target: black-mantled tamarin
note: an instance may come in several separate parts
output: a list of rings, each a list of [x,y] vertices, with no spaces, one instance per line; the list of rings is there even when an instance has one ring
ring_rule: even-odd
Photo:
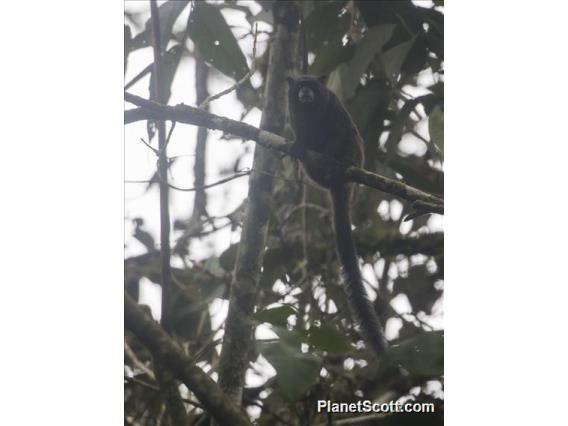
[[[352,312],[366,340],[375,353],[380,356],[387,346],[380,321],[368,296],[363,283],[356,250],[351,231],[351,209],[353,193],[353,184],[348,182],[338,168],[330,164],[309,162],[305,159],[303,154],[305,150],[312,150],[346,165],[363,166],[363,149],[361,136],[351,117],[336,95],[325,86],[325,77],[304,76],[288,77],[289,89],[289,108],[291,124],[295,134],[294,149],[300,158],[304,158],[302,162],[307,175],[320,186],[328,190],[331,195],[337,255],[343,267],[345,288]]]

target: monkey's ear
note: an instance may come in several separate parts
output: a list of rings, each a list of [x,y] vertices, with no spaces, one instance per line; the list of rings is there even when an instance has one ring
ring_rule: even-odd
[[[288,85],[292,85],[294,81],[294,78],[289,76],[285,79],[288,83]]]
[[[321,75],[317,77],[317,81],[318,79],[321,83],[325,84],[325,82],[327,78],[327,76],[325,75]]]

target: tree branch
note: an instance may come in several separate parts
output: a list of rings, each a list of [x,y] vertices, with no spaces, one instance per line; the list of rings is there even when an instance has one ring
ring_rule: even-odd
[[[221,391],[217,384],[199,368],[193,365],[190,359],[184,352],[154,320],[142,310],[129,295],[125,293],[125,324],[151,352],[153,356],[166,366],[169,370],[191,390],[210,415],[221,425],[234,426],[250,426],[250,422],[244,415]]]
[[[174,106],[162,105],[125,92],[125,100],[141,108],[125,111],[125,124],[147,119],[153,119],[172,120],[176,122],[201,126],[235,135],[248,140],[252,140],[264,147],[282,152],[297,158],[297,154],[292,149],[293,142],[271,132],[257,128],[251,125],[209,113],[197,108],[182,104]],[[356,167],[351,166],[346,168],[345,173],[347,179],[391,194],[410,202],[420,201],[432,207],[432,213],[444,214],[443,199],[403,183]],[[320,161],[332,162],[335,161],[313,151],[308,151],[306,154],[308,161],[322,162]]]
[[[195,151],[194,174],[194,188],[197,188],[193,204],[193,208],[188,223],[188,229],[194,225],[200,223],[200,218],[208,216],[207,209],[207,195],[205,191],[206,161],[206,151],[208,135],[208,129],[200,126],[198,129]],[[207,87],[209,75],[209,67],[196,47],[195,64],[195,77],[196,103],[200,103],[209,96]],[[204,110],[209,111],[208,105],[200,105]]]
[[[148,376],[153,380],[156,380],[155,376],[153,371],[148,368],[137,356],[133,349],[129,345],[125,336],[124,342],[125,346],[125,354],[131,361],[133,365]]]
[[[401,254],[406,256],[410,256],[416,254],[423,254],[429,256],[434,256],[443,254],[444,244],[444,234],[440,232],[429,234],[424,234],[414,237],[400,236],[376,240],[372,243],[368,243],[361,239],[357,239],[357,247],[361,254],[369,254],[380,251],[381,257],[390,256],[395,256]]]
[[[160,387],[146,382],[135,377],[124,376],[125,382],[132,383],[153,391],[156,392],[160,392]],[[203,406],[199,403],[190,399],[186,398],[180,399],[185,403],[189,404],[196,407],[203,409]]]

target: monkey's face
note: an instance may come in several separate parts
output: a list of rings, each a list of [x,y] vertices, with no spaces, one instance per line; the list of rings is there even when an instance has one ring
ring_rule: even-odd
[[[318,109],[324,106],[327,100],[326,98],[327,90],[323,82],[325,77],[301,76],[295,77],[297,78],[288,77],[287,80],[289,84],[289,95],[290,105],[293,109],[294,106],[299,107],[305,111]]]
[[[305,104],[309,104],[314,102],[316,97],[314,89],[306,85],[302,85],[298,90],[298,95],[297,93],[298,100],[300,103]]]

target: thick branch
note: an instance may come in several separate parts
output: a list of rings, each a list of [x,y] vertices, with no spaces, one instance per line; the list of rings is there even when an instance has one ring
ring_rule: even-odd
[[[238,121],[208,113],[197,108],[186,105],[168,106],[162,105],[125,92],[125,100],[141,108],[125,111],[125,124],[141,120],[152,119],[172,120],[177,122],[207,127],[211,129],[220,130],[256,142],[262,146],[285,153],[292,156],[297,156],[292,149],[293,142],[275,134]],[[348,167],[345,173],[349,180],[369,186],[394,195],[410,202],[419,201],[433,205],[432,212],[443,214],[443,200],[435,196],[398,181],[355,167]],[[328,162],[334,161],[310,150],[307,154],[309,161]]]
[[[153,319],[142,310],[131,297],[125,294],[125,324],[150,351],[155,358],[164,365],[191,390],[210,415],[221,425],[234,426],[251,426],[249,422],[244,415],[221,391],[216,383],[199,368],[193,365],[190,359],[184,352]]]
[[[444,243],[444,235],[441,231],[436,233],[425,234],[414,237],[401,236],[389,238],[380,239],[372,243],[367,243],[361,239],[357,239],[357,244],[358,250],[362,255],[376,252],[380,252],[381,257],[398,255],[400,254],[408,256],[416,254],[423,254],[429,256],[439,255],[443,253]]]
[[[434,194],[439,194],[443,193],[444,183],[444,173],[430,166],[424,158],[413,155],[403,156],[399,154],[391,155],[382,150],[378,149],[375,154],[378,161],[384,163],[396,172],[400,173],[408,184],[425,191]]]

